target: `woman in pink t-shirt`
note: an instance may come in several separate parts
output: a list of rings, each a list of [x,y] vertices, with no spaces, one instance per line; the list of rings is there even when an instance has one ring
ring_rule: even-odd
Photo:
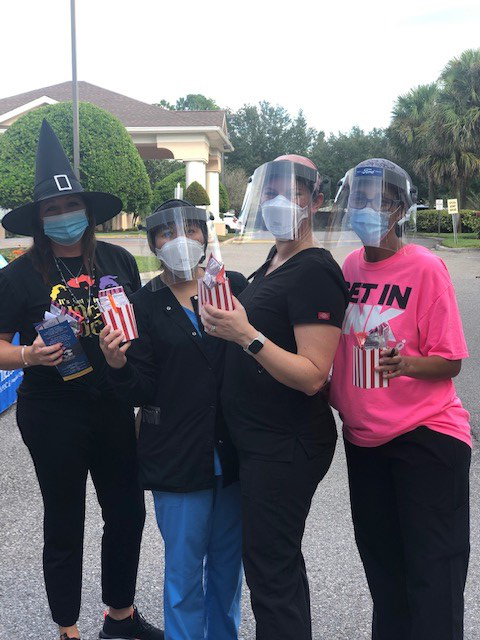
[[[331,389],[331,404],[339,410],[343,423],[355,536],[374,603],[372,640],[460,640],[463,636],[463,596],[469,557],[469,472],[471,452],[470,418],[456,394],[452,379],[460,372],[461,362],[468,354],[452,283],[444,263],[426,248],[405,242],[405,230],[415,210],[416,192],[407,173],[391,161],[370,158],[347,173],[337,194],[334,212],[337,233],[358,235],[364,247],[348,256],[342,269],[351,295],[335,360]]]

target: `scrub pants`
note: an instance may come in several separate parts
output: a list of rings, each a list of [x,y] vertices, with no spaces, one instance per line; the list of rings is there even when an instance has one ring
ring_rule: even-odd
[[[422,426],[381,446],[368,448],[345,443],[349,476],[352,513],[357,545],[361,556],[374,605],[372,640],[461,640],[463,636],[464,592],[469,556],[469,471],[471,451],[469,446],[457,439],[431,430]]]
[[[164,619],[166,640],[237,640],[240,621],[240,609],[242,574],[241,510],[240,489],[238,482],[223,488],[221,476],[217,476],[215,488],[187,493],[153,492],[156,517],[165,545]]]
[[[302,552],[302,539],[312,499],[318,485],[329,469],[336,445],[326,445],[321,453],[309,459],[301,445],[297,443],[293,460],[289,462],[256,459],[240,455],[240,477],[242,501],[244,562],[246,579],[251,592],[251,602],[256,622],[256,640],[312,640],[309,588],[305,564]]]

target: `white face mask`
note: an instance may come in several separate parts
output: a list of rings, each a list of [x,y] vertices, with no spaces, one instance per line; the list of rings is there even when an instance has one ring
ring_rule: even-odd
[[[279,195],[274,198],[265,202],[261,205],[262,215],[267,229],[279,240],[292,240],[296,237],[298,229],[302,220],[308,217],[308,206],[302,207],[292,202],[282,195]]]
[[[204,248],[202,244],[195,240],[189,239],[184,236],[180,236],[172,240],[167,242],[160,248],[155,250],[158,259],[162,261],[167,268],[173,273],[186,278],[192,271],[197,266],[204,254]]]

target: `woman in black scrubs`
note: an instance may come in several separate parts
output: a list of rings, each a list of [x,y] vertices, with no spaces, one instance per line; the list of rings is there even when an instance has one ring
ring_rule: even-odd
[[[235,311],[224,312],[207,305],[201,316],[210,335],[229,340],[222,396],[222,405],[230,433],[239,453],[242,500],[244,566],[257,625],[256,640],[311,640],[311,626],[309,588],[301,546],[306,519],[315,490],[331,464],[337,435],[333,415],[321,390],[327,379],[339,340],[347,299],[347,291],[341,271],[329,252],[316,246],[312,226],[313,215],[322,204],[321,180],[312,161],[299,156],[282,156],[275,161],[259,167],[254,174],[244,205],[242,238],[248,240],[274,235],[275,245],[266,262],[256,271],[253,281],[235,302]]]
[[[8,231],[33,237],[32,249],[0,271],[0,369],[24,368],[24,379],[18,391],[17,418],[22,437],[32,456],[44,503],[44,534],[43,567],[49,605],[62,640],[79,638],[77,623],[80,608],[86,482],[88,471],[92,476],[105,523],[102,542],[102,598],[109,607],[100,638],[138,638],[142,640],[162,640],[163,633],[145,621],[133,606],[141,539],[145,516],[144,499],[137,475],[133,414],[130,406],[117,400],[107,382],[105,362],[97,338],[104,324],[97,303],[98,289],[122,285],[128,295],[140,288],[140,278],[134,258],[122,248],[95,240],[95,226],[120,212],[123,203],[111,194],[83,191],[56,136],[48,123],[43,120],[37,154],[34,201],[8,213],[1,222]],[[33,326],[42,320],[52,301],[80,315],[82,328],[81,344],[93,369],[90,373],[64,382],[55,365],[62,363],[63,351],[61,343],[46,347]],[[11,342],[15,332],[20,332],[22,346],[13,346]]]
[[[203,277],[204,269],[200,266],[214,248],[206,211],[180,199],[162,203],[146,221],[149,248],[160,259],[161,272],[132,297],[140,337],[122,345],[123,333],[108,326],[100,334],[100,343],[110,368],[109,375],[119,396],[142,408],[138,445],[140,476],[144,488],[152,490],[157,521],[165,546],[164,614],[166,640],[238,640],[242,575],[241,504],[238,477],[238,458],[227,431],[219,400],[227,342],[213,339],[205,333],[198,314],[197,280]],[[227,272],[233,293],[239,295],[248,283],[241,273]]]

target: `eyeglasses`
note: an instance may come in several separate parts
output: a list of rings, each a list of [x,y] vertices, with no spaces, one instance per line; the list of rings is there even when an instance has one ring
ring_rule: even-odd
[[[356,191],[351,193],[348,202],[348,206],[355,209],[363,209],[370,203],[372,203],[374,209],[386,212],[392,212],[402,204],[401,200],[392,199],[385,196],[376,195],[372,198],[368,198],[364,192]]]

